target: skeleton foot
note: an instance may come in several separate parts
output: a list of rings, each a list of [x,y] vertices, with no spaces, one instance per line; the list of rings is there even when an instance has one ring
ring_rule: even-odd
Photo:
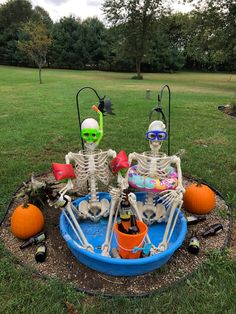
[[[101,255],[104,256],[111,257],[109,251],[109,244],[105,242],[102,246],[102,251]]]
[[[166,241],[162,241],[158,246],[157,250],[158,249],[161,253],[162,252],[166,250],[168,245]]]

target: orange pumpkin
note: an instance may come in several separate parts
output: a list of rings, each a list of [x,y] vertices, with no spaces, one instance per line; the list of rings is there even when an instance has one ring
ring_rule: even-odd
[[[191,184],[187,187],[183,197],[185,209],[191,213],[200,215],[203,214],[207,214],[211,212],[214,209],[215,205],[215,193],[207,186],[203,184],[198,183],[195,183]]]
[[[16,207],[12,215],[11,220],[11,230],[14,235],[18,238],[23,239],[27,239],[35,235],[41,231],[43,229],[44,225],[44,218],[42,213],[39,208],[32,204],[21,204],[20,206]]]

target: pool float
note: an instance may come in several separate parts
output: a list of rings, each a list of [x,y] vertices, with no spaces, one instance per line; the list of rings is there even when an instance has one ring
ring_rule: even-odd
[[[133,165],[135,166],[130,167],[128,175],[128,181],[129,185],[140,190],[149,192],[158,193],[162,191],[169,190],[173,190],[177,187],[178,183],[178,177],[176,172],[174,168],[170,166],[168,169],[168,178],[166,178],[162,180],[156,178],[156,179],[144,176],[138,174],[137,165]]]

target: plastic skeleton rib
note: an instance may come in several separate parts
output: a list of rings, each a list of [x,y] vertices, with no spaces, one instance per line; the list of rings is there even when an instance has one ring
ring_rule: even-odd
[[[66,157],[66,163],[75,162],[75,170],[77,182],[77,185],[80,190],[86,189],[88,181],[88,188],[90,193],[90,197],[89,201],[84,200],[80,202],[79,206],[78,215],[83,218],[88,218],[94,221],[98,221],[102,217],[108,216],[109,210],[109,202],[106,198],[99,201],[97,193],[97,181],[99,181],[106,185],[110,184],[109,183],[109,174],[108,157],[115,157],[116,153],[112,149],[107,151],[102,151],[98,152],[92,151],[81,151],[78,153],[69,153]],[[68,185],[71,186],[73,182],[68,182]]]
[[[138,161],[137,169],[138,175],[145,176],[155,179],[168,179],[169,174],[168,170],[170,166],[174,164],[177,170],[178,180],[178,184],[175,190],[168,189],[158,193],[159,195],[158,204],[155,199],[157,193],[147,192],[147,198],[145,204],[141,202],[137,202],[137,206],[144,221],[148,224],[156,222],[166,221],[167,223],[162,241],[157,248],[161,251],[166,250],[175,226],[182,203],[184,189],[182,183],[182,173],[180,163],[180,158],[174,155],[172,156],[168,156],[163,153],[159,152],[162,142],[159,138],[154,140],[149,140],[151,151],[140,154],[134,152],[129,155],[129,160],[130,164],[134,160]],[[149,126],[148,134],[151,131],[156,131],[165,132],[165,126],[163,122],[155,120]],[[176,215],[175,214],[175,209],[178,208]]]

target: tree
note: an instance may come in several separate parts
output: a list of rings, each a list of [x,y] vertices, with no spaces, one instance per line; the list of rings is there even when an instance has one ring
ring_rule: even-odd
[[[42,68],[46,63],[46,57],[50,46],[52,42],[52,41],[45,25],[41,23],[37,23],[29,22],[22,28],[22,39],[18,41],[18,48],[26,54],[27,54],[29,58],[33,60],[37,65],[39,69],[39,78],[40,84],[42,83],[41,72]]]
[[[192,13],[192,24],[187,31],[189,34],[189,40],[186,46],[186,53],[188,60],[191,60],[203,68],[209,70],[227,70],[234,71],[236,68],[236,2],[231,0],[207,0],[203,1],[198,1],[195,6],[195,9]],[[192,0],[188,1],[192,3]]]
[[[80,19],[76,19],[71,16],[69,17],[64,17],[58,22],[53,25],[53,29],[52,34],[53,38],[53,42],[52,46],[50,50],[50,61],[53,66],[65,68],[83,68],[87,60],[85,44],[83,41],[83,30]]]
[[[32,18],[31,17],[32,22],[42,23],[43,24],[49,29],[51,29],[53,24],[52,18],[51,20],[49,13],[46,10],[39,6],[35,6],[35,9],[34,7]]]
[[[27,59],[24,60],[22,55],[17,48],[18,35],[18,31],[23,24],[29,21],[31,17],[33,12],[31,3],[27,0],[10,0],[5,3],[0,5],[0,62],[3,64],[17,65],[21,62],[27,62]]]
[[[133,56],[136,65],[137,79],[142,79],[141,70],[141,65],[145,54],[148,50],[150,46],[150,42],[152,35],[153,24],[157,18],[163,10],[163,0],[105,0],[103,6],[103,11],[107,18],[109,23],[110,23],[114,26],[120,26],[120,30],[122,30],[124,40],[122,41],[128,56]]]
[[[87,19],[83,21],[82,25],[83,29],[83,44],[84,44],[87,56],[87,62],[91,66],[95,66],[98,70],[101,61],[105,60],[107,46],[105,28],[104,24],[96,18],[87,18]]]
[[[186,16],[180,13],[173,14],[169,13],[170,14],[163,15],[156,23],[153,37],[150,48],[146,55],[145,60],[143,67],[148,71],[170,72],[179,70],[184,67],[185,61],[184,55],[185,39],[183,32]]]

